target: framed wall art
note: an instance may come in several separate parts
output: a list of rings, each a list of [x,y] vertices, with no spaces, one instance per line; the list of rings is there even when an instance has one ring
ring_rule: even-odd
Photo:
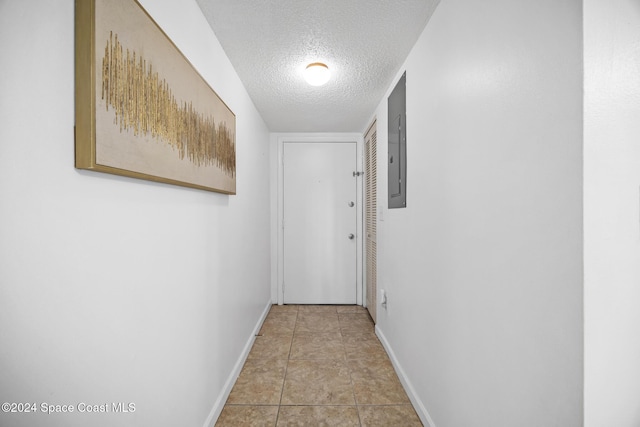
[[[201,76],[136,0],[75,0],[75,51],[76,61],[75,106],[76,124],[75,147],[75,167],[79,168],[230,194],[236,194],[236,126],[235,115]]]

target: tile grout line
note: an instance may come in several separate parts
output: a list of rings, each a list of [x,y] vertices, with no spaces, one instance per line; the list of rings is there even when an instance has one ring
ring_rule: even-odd
[[[340,328],[340,334],[342,343],[345,350],[345,363],[349,372],[351,388],[358,417],[358,421],[360,426],[362,426],[362,421],[360,413],[360,409],[357,398],[355,392],[355,386],[352,375],[352,372],[347,354],[344,340],[345,338],[342,331],[342,328]]]
[[[299,305],[296,311],[296,319],[294,325],[293,331],[291,337],[291,342],[289,346],[289,350],[286,361],[285,370],[282,383],[282,388],[280,398],[278,405],[278,409],[277,413],[274,427],[277,427],[282,405],[282,400],[284,392],[284,387],[286,380],[289,362],[291,357],[291,353],[295,331],[297,325],[299,310]]]

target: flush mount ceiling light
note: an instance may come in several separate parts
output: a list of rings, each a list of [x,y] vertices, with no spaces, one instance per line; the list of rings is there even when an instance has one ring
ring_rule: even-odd
[[[304,71],[304,75],[305,79],[310,85],[315,86],[320,86],[326,84],[330,77],[330,72],[326,64],[318,62],[308,64]]]

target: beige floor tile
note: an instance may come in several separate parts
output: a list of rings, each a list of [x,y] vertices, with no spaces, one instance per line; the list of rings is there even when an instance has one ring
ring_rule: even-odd
[[[299,312],[302,313],[337,313],[337,306],[333,305],[299,305]]]
[[[345,332],[373,332],[375,327],[375,326],[368,313],[342,313],[338,315],[339,317],[339,321],[341,330]]]
[[[358,412],[356,406],[281,406],[278,416],[277,426],[298,426],[302,427],[311,426],[324,426],[328,427],[341,426],[360,426]]]
[[[298,311],[284,311],[280,312],[270,312],[267,316],[258,335],[264,335],[291,335],[294,331],[298,315]]]
[[[382,345],[376,335],[372,333],[352,332],[354,333],[343,333],[343,341],[346,353],[348,359],[387,359],[388,356]]]
[[[218,420],[217,426],[273,426],[276,422],[280,426],[314,425],[325,426],[353,425],[374,426],[421,426],[420,422],[375,332],[374,325],[365,308],[357,306],[327,306],[288,305],[272,306],[236,383]]]
[[[271,306],[270,313],[289,312],[297,312],[300,306],[296,305],[279,305],[275,304]]]
[[[384,427],[388,426],[419,427],[423,426],[419,418],[411,405],[396,405],[392,406],[358,406],[362,427]]]
[[[281,405],[355,405],[354,396],[349,374],[349,369],[345,361],[329,360],[290,360],[288,364]]]
[[[325,359],[344,360],[346,356],[341,334],[337,332],[331,332],[329,333],[320,333],[298,334],[294,335],[291,350],[290,359]]]
[[[368,335],[373,336],[377,338],[375,328],[371,328],[367,327],[368,328],[359,328],[361,329],[355,328],[351,329],[347,328],[343,329],[340,330],[341,334],[343,337],[353,335]]]
[[[271,427],[275,426],[278,413],[278,406],[234,406],[226,405],[216,423],[216,427],[236,427],[240,426],[255,427]]]
[[[337,312],[335,313],[307,313],[299,312],[295,328],[295,333],[310,333],[333,332],[340,332],[340,325]]]
[[[280,402],[287,360],[260,359],[247,360],[233,388],[227,401],[227,404],[278,405]]]
[[[373,326],[366,325],[359,323],[357,324],[353,324],[347,325],[341,324],[340,329],[342,333],[347,334],[351,334],[355,333],[358,334],[365,333],[369,333],[374,334],[375,332]]]
[[[376,405],[399,404],[406,404],[410,403],[406,394],[390,362],[384,359],[352,359],[348,361],[356,399],[359,405]]]
[[[338,313],[339,318],[340,322],[354,323],[364,323],[368,324],[373,325],[373,322],[368,312],[354,312],[350,313]]]
[[[353,305],[346,305],[344,306],[336,306],[337,311],[339,314],[342,313],[366,313],[367,309],[361,306]]]
[[[287,335],[270,334],[262,336],[257,336],[247,359],[265,359],[269,358],[276,359],[288,359],[292,341],[292,335]]]

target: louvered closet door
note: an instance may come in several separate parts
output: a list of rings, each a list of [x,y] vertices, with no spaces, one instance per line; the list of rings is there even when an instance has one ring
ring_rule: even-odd
[[[374,122],[365,136],[365,223],[366,267],[366,297],[367,307],[372,318],[376,323],[376,304],[377,282],[376,251],[376,233],[377,217],[376,213],[377,205],[377,172],[376,157],[377,143],[376,122]]]

